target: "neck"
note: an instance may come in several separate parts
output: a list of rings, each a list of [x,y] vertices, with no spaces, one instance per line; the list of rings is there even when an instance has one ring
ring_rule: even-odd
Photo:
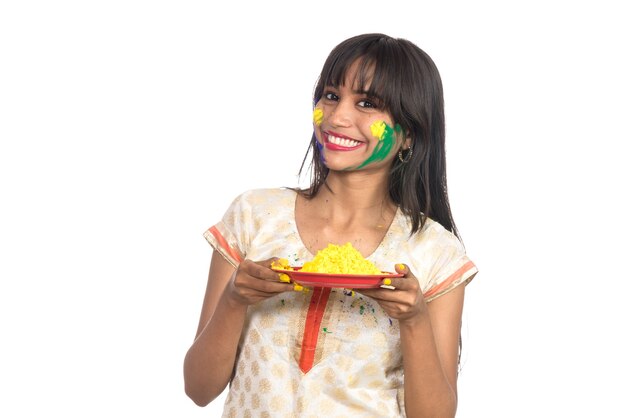
[[[320,190],[316,198],[322,200],[328,207],[331,212],[340,213],[342,212],[353,215],[361,214],[370,216],[375,212],[379,214],[391,211],[395,213],[395,206],[390,200],[388,192],[388,178],[382,175],[363,172],[331,172],[328,176],[325,184]]]

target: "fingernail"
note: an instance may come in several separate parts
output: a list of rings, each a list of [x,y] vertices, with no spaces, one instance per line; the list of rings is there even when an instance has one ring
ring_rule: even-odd
[[[282,282],[289,283],[291,282],[290,278],[287,274],[283,273],[282,272],[279,276],[279,280]]]
[[[400,263],[396,265],[397,268],[401,270],[405,270],[406,268],[406,266],[404,264]]]
[[[303,291],[304,287],[298,284],[294,284],[293,290],[299,292]]]
[[[387,278],[386,277],[383,281],[383,284],[386,285],[390,285],[391,283],[391,279]]]

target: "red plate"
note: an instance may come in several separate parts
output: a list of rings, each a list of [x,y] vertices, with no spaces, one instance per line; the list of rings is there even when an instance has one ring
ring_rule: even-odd
[[[326,287],[354,289],[363,288],[379,288],[384,278],[394,278],[403,277],[404,275],[399,273],[383,272],[379,274],[370,275],[322,273],[310,272],[305,272],[299,271],[302,267],[293,267],[293,270],[286,270],[274,268],[273,270],[277,272],[286,274],[290,277],[292,281],[304,286],[311,287]]]

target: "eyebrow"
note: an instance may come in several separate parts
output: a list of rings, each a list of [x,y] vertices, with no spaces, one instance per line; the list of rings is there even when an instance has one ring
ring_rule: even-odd
[[[352,90],[354,94],[366,96],[365,97],[374,99],[380,102],[380,103],[384,103],[384,98],[379,95],[369,90],[363,89],[355,89],[357,90]],[[325,88],[339,89],[339,85],[326,84]]]
[[[352,93],[363,95],[370,97],[374,97],[379,99],[383,99],[379,95],[369,90],[363,89],[356,89],[351,91],[354,92]],[[340,86],[344,86],[345,88],[345,84],[337,85],[328,83],[330,84],[325,84],[325,88],[328,88],[339,89]]]
[[[364,95],[367,97],[375,98],[376,99],[382,102],[383,100],[383,98],[379,95],[375,93],[368,90],[360,89],[356,90],[354,90],[355,93]]]

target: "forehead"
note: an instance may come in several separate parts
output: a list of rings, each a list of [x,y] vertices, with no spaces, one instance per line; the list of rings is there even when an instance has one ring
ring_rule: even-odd
[[[326,84],[334,87],[345,86],[350,88],[355,91],[366,91],[370,89],[375,72],[375,63],[361,58],[357,58],[351,63],[341,68],[337,68],[329,74]]]

